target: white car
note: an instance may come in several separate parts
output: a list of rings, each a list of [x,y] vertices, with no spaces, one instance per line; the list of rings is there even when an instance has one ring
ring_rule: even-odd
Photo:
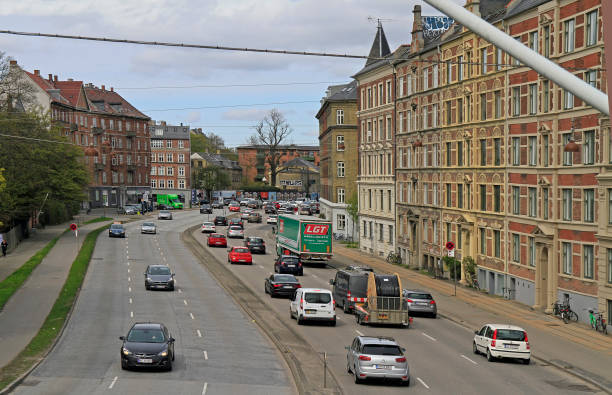
[[[486,355],[488,361],[491,362],[499,358],[505,358],[520,359],[526,364],[530,364],[531,350],[526,331],[522,328],[517,326],[502,324],[486,324],[479,330],[475,331],[473,343],[473,352],[477,354],[481,353]]]
[[[267,224],[277,224],[277,217],[275,216],[268,216],[268,217],[266,221]]]
[[[250,215],[253,211],[252,209],[245,209],[242,211],[241,218],[241,219],[248,220],[248,219]]]
[[[246,206],[248,203],[250,199],[245,199],[241,200],[239,204],[241,205],[239,206]]]
[[[296,318],[298,324],[300,325],[307,321],[319,321],[326,322],[333,326],[337,325],[336,324],[335,302],[331,291],[325,289],[311,288],[299,288],[296,292],[293,299],[290,304],[290,313],[292,318]]]
[[[214,223],[212,222],[204,222],[201,227],[201,232],[204,233],[215,233],[216,231],[216,227]]]
[[[227,231],[227,237],[230,238],[244,238],[244,233],[243,229],[239,226],[229,226],[229,227]]]

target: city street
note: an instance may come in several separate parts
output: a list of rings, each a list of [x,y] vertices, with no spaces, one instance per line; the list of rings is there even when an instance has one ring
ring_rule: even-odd
[[[176,212],[172,221],[156,221],[159,232],[155,235],[140,235],[140,221],[128,224],[126,239],[108,238],[106,232],[100,235],[82,290],[66,329],[52,352],[13,393],[17,394],[103,394],[111,393],[186,394],[234,394],[238,393],[261,394],[295,394],[294,385],[279,353],[247,318],[231,299],[179,241],[179,233],[203,219],[197,211]],[[142,371],[122,371],[119,360],[121,343],[118,337],[126,334],[133,322],[155,321],[164,323],[176,339],[176,358],[172,372]],[[147,264],[167,263],[176,274],[177,288],[174,292],[145,290],[143,275]]]

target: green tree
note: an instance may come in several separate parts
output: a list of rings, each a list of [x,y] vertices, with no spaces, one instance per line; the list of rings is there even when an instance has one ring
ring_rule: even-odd
[[[359,212],[358,201],[358,197],[357,192],[353,192],[346,202],[348,207],[346,209],[349,215],[352,220],[353,224],[352,235],[354,241],[355,238],[355,231],[358,225],[358,216]]]
[[[231,180],[227,171],[220,167],[216,166],[208,166],[203,168],[196,168],[193,172],[193,184],[196,189],[202,189],[206,190],[209,201],[212,197],[212,191],[217,190],[222,190],[231,185]]]

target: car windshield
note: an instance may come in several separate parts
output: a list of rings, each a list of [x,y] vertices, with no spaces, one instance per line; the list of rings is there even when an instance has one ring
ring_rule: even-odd
[[[218,220],[225,220],[225,217],[219,216],[215,218]]]
[[[150,222],[147,222],[143,223],[143,227],[144,226],[152,227],[156,225],[155,224]]]
[[[170,214],[170,212],[168,211],[163,210],[165,211],[160,211],[161,214]]]
[[[326,304],[331,302],[331,295],[328,293],[306,293],[304,299],[307,303],[317,303]]]
[[[116,230],[122,230],[123,228],[123,226],[119,224],[113,224],[112,226],[111,224],[111,229]]]
[[[367,290],[368,276],[351,276],[349,280],[349,287],[351,294],[357,297],[367,297]]]
[[[213,238],[225,238],[225,235],[219,234],[214,234],[209,237]]]
[[[233,231],[239,231],[242,229],[238,226],[231,226],[229,229]]]
[[[263,239],[261,238],[255,238],[253,237],[249,239],[249,242],[255,244],[261,244],[263,243]]]
[[[205,222],[204,221],[203,226],[212,226],[215,225],[211,222]]]
[[[169,275],[170,273],[170,271],[168,267],[150,267],[149,270],[149,274],[154,275]]]
[[[250,251],[246,248],[236,248],[235,247],[234,252],[239,253],[247,253]]]
[[[165,339],[162,329],[144,329],[134,328],[129,332],[127,339],[128,342],[151,343],[164,343]]]
[[[279,282],[297,282],[297,279],[292,275],[277,275],[274,277],[274,281]]]
[[[300,260],[296,257],[283,257],[282,260],[282,262],[291,263],[298,263],[299,261]]]
[[[398,356],[403,354],[400,347],[396,345],[367,344],[363,346],[362,354],[373,355],[383,355]]]
[[[411,292],[407,293],[406,297],[413,299],[420,299],[431,300],[433,299],[431,295],[427,293],[422,293]]]
[[[524,332],[520,330],[502,329],[497,329],[497,339],[500,340],[520,341],[524,341],[525,339],[525,332]]]

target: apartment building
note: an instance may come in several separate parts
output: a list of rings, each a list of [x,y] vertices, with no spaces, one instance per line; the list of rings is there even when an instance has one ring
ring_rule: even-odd
[[[364,67],[352,77],[357,80],[357,116],[359,151],[359,170],[357,182],[359,201],[359,219],[360,227],[359,238],[361,250],[379,256],[386,256],[395,250],[396,237],[395,220],[395,137],[395,74],[392,62],[393,58],[382,25],[379,23],[369,56],[375,59],[368,59]],[[398,51],[403,52],[407,47],[400,47]]]
[[[333,223],[333,232],[349,237],[356,238],[358,233],[358,224],[354,223],[347,211],[347,202],[351,196],[357,192],[356,186],[358,165],[358,131],[356,114],[357,110],[357,82],[353,81],[349,84],[329,86],[325,97],[321,101],[321,107],[316,115],[319,122],[319,142],[321,163],[320,170],[321,195],[319,200],[321,213]]]
[[[238,161],[243,173],[243,179],[244,183],[250,183],[262,181],[265,177],[267,183],[271,183],[269,165],[266,160],[267,154],[269,147],[262,145],[245,145],[237,147]],[[277,150],[281,153],[278,165],[282,165],[297,157],[310,161],[316,166],[320,166],[319,147],[317,146],[292,145],[277,146]]]
[[[157,123],[153,122],[149,125],[149,129],[151,144],[151,186],[153,194],[177,194],[182,202],[188,202],[191,198],[190,184],[191,176],[190,155],[191,157],[190,132],[189,126],[185,126],[181,123],[179,126],[169,125],[164,121]]]

